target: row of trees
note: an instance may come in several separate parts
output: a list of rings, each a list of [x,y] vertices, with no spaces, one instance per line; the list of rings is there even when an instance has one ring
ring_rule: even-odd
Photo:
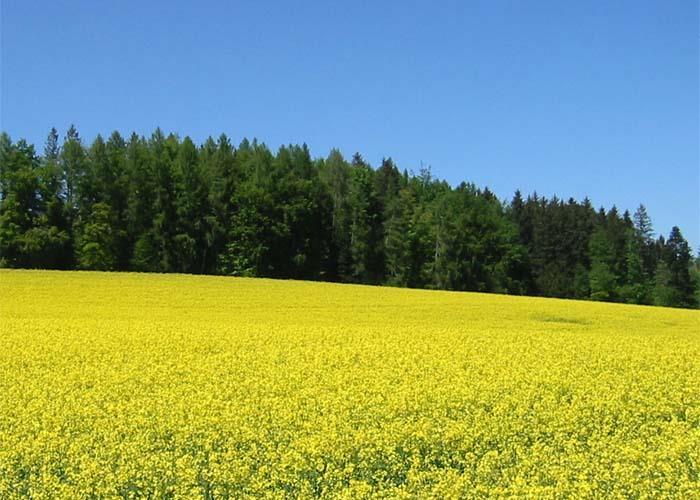
[[[373,170],[358,153],[348,162],[336,149],[326,158],[313,160],[306,145],[282,147],[274,154],[263,143],[245,140],[235,148],[225,135],[200,145],[157,130],[147,139],[134,134],[127,140],[115,131],[106,141],[99,135],[88,148],[72,126],[61,143],[56,129],[50,130],[42,157],[22,139],[14,143],[7,134],[0,135],[0,265],[5,267],[150,271],[259,276],[538,295],[686,307],[697,307],[699,266],[677,226],[667,238],[654,236],[651,221],[643,205],[631,216],[614,208],[595,210],[587,199],[581,202],[516,194],[510,203],[502,202],[488,190],[464,182],[455,188],[432,177],[426,168],[415,174],[400,171],[390,158]]]

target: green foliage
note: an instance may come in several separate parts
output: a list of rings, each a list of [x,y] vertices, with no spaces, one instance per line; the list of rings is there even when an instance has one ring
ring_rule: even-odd
[[[675,306],[679,301],[679,295],[672,285],[672,276],[669,268],[665,261],[661,260],[658,264],[654,278],[653,301],[655,305],[662,306]]]
[[[0,140],[0,187],[2,185],[0,211],[0,265],[16,267],[67,268],[70,264],[70,239],[63,201],[60,196],[60,171],[57,161],[58,156],[57,133],[52,130],[47,141],[45,156],[43,161],[35,155],[33,147],[21,141],[13,145],[9,137],[5,133]]]
[[[329,278],[345,281],[352,281],[352,271],[353,257],[351,252],[352,232],[352,205],[350,197],[350,191],[352,183],[350,166],[339,151],[334,149],[325,160],[320,161],[318,165],[320,180],[330,200],[330,209],[332,233],[329,258]]]
[[[696,306],[700,305],[700,255],[695,258],[690,270],[691,284],[692,287],[695,291],[694,299],[694,303]]]
[[[425,288],[481,291],[691,307],[699,305],[700,272],[678,227],[667,238],[654,239],[651,220],[642,204],[632,216],[615,209],[595,211],[587,198],[581,202],[516,193],[509,205],[498,200],[491,191],[464,182],[455,188],[432,177],[427,167],[414,174],[400,170],[389,157],[375,170],[356,153],[349,162],[335,149],[325,158],[313,160],[306,145],[283,146],[274,154],[262,142],[243,140],[236,149],[225,135],[197,146],[192,140],[157,130],[147,139],[134,133],[126,140],[115,131],[106,141],[99,135],[88,148],[72,125],[60,146],[58,131],[51,129],[41,157],[24,141],[13,142],[7,134],[0,134],[0,266],[203,273],[337,281]]]
[[[115,238],[111,211],[110,206],[103,202],[98,202],[91,206],[91,213],[81,229],[77,244],[77,260],[79,269],[94,270],[114,270],[116,262],[116,256],[114,250]]]
[[[209,195],[209,187],[204,176],[203,167],[199,161],[197,148],[190,138],[186,138],[179,147],[175,163],[175,178],[177,223],[177,234],[174,236],[177,268],[189,273],[203,273],[207,268],[208,249],[213,241],[214,233]]]
[[[620,294],[625,301],[629,303],[642,304],[648,304],[652,303],[652,284],[646,272],[644,262],[644,249],[645,244],[643,235],[636,230],[629,230],[627,237],[626,267],[627,273],[625,284],[621,287]]]
[[[692,258],[689,246],[687,242],[682,235],[679,228],[674,226],[666,242],[666,246],[662,258],[667,265],[670,275],[669,284],[676,293],[676,298],[674,305],[682,307],[697,307],[697,303],[695,299],[695,286],[690,273],[692,262]]]
[[[379,223],[379,218],[376,212],[376,202],[371,188],[374,172],[357,153],[353,159],[350,174],[349,200],[350,208],[350,239],[349,243],[350,265],[350,276],[352,281],[368,284],[371,280],[370,276],[374,254],[375,232],[372,228]]]
[[[616,278],[614,272],[615,259],[614,250],[610,241],[606,230],[602,228],[597,228],[592,234],[590,242],[591,269],[589,275],[591,300],[612,300],[616,298]]]

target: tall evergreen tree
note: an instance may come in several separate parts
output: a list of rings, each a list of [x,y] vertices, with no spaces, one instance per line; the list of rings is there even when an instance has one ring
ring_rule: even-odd
[[[39,178],[39,211],[28,236],[32,243],[33,248],[32,265],[37,267],[48,268],[67,269],[72,265],[70,227],[68,214],[62,194],[62,174],[59,162],[60,149],[57,130],[53,127],[48,135],[38,174]]]
[[[176,256],[176,266],[180,271],[190,273],[203,273],[207,267],[207,261],[213,240],[214,232],[214,226],[211,222],[211,208],[209,202],[209,188],[198,155],[197,148],[188,136],[179,146],[175,162],[174,173],[176,188],[177,232],[174,237]]]
[[[373,228],[377,227],[379,215],[377,211],[377,206],[372,189],[374,172],[358,153],[353,158],[350,173],[349,204],[350,216],[350,231],[349,252],[351,259],[351,267],[350,271],[353,281],[364,283],[372,283],[372,271],[376,253],[377,233]]]
[[[243,172],[243,176],[232,197],[233,213],[224,251],[219,255],[217,267],[220,273],[241,276],[275,276],[275,263],[269,260],[269,249],[275,242],[273,237],[279,230],[275,222],[274,205],[272,194],[271,167],[273,156],[265,145],[245,140],[239,145],[236,155],[236,160],[240,165]]]
[[[14,144],[8,135],[4,133],[0,137],[0,183],[2,187],[2,204],[0,208],[0,261],[4,266],[19,267],[35,267],[34,259],[32,254],[37,250],[31,230],[35,224],[35,220],[41,212],[40,199],[38,195],[39,187],[39,160],[33,147],[22,140]]]
[[[694,284],[691,278],[690,271],[692,258],[689,246],[678,227],[674,225],[666,243],[666,247],[664,253],[664,260],[668,268],[670,279],[668,283],[673,290],[675,297],[673,306],[688,307],[693,307],[697,306],[695,299],[695,291]]]
[[[351,178],[350,167],[339,151],[334,149],[325,160],[320,163],[320,175],[326,191],[329,195],[331,206],[332,244],[329,249],[330,267],[330,277],[344,281],[350,281],[352,277],[352,256],[350,248],[351,232],[351,217],[350,194]]]
[[[72,124],[66,133],[60,155],[60,160],[62,164],[63,182],[67,207],[71,211],[77,208],[78,200],[78,186],[87,169],[86,163],[87,163],[86,153],[84,149],[78,131]]]
[[[154,189],[153,224],[153,231],[152,235],[157,251],[157,270],[163,272],[173,272],[178,271],[178,251],[175,237],[177,233],[177,207],[175,182],[173,168],[173,164],[178,152],[179,144],[178,138],[171,134],[166,138],[160,129],[156,129],[150,140],[150,144],[155,182]]]
[[[628,230],[626,265],[627,274],[625,282],[621,289],[621,294],[626,302],[638,304],[649,304],[652,300],[652,292],[651,281],[647,275],[644,264],[643,255],[644,241],[635,230]]]
[[[594,300],[614,300],[617,295],[616,278],[614,269],[615,265],[615,250],[611,242],[608,237],[608,232],[602,227],[598,227],[592,234],[590,242],[591,269],[590,274],[590,282],[591,298]]]
[[[205,273],[218,272],[218,260],[225,248],[227,235],[231,232],[231,222],[234,211],[234,206],[233,202],[235,191],[241,181],[241,174],[236,157],[237,152],[226,135],[222,133],[216,144],[210,137],[205,143],[201,150],[200,157],[203,172],[209,184],[209,204],[211,208],[211,213],[208,217],[208,227],[210,228],[211,248],[206,260]]]
[[[139,271],[158,271],[160,267],[158,245],[156,241],[153,215],[155,204],[156,180],[153,168],[153,160],[149,150],[149,145],[144,138],[132,133],[126,146],[126,164],[128,183],[127,212],[127,236],[131,246],[130,268]]]
[[[115,179],[109,166],[105,143],[99,134],[90,148],[85,169],[77,179],[77,184],[75,188],[77,192],[76,205],[77,210],[73,222],[73,229],[75,236],[75,257],[79,267],[83,269],[112,270],[116,264],[116,254],[114,230],[116,223],[110,202],[109,192],[115,184]]]
[[[679,298],[676,290],[674,289],[672,281],[672,275],[668,266],[665,260],[659,260],[654,276],[653,303],[658,306],[662,306],[671,307],[676,306],[679,302]]]
[[[127,142],[116,131],[105,141],[99,135],[87,149],[72,125],[60,146],[56,129],[50,131],[41,157],[24,140],[13,143],[7,134],[0,135],[0,262],[1,266],[206,273],[332,280],[416,287],[488,291],[697,307],[700,270],[678,228],[654,241],[651,220],[642,204],[632,217],[613,208],[596,212],[587,198],[581,202],[516,193],[510,203],[501,203],[491,190],[464,183],[455,188],[433,178],[429,169],[422,168],[417,175],[401,170],[387,157],[376,171],[356,153],[349,164],[336,149],[326,158],[313,160],[306,145],[288,145],[272,154],[264,144],[245,140],[235,149],[224,134],[197,147],[191,139],[180,140],[157,129],[148,140],[133,133]]]

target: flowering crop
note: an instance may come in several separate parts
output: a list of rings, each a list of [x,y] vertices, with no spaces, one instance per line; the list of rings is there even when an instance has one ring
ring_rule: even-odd
[[[0,276],[0,497],[65,498],[106,497],[249,497],[416,498],[503,497],[700,497],[700,313],[695,311],[521,297],[238,278],[67,272],[1,271]]]

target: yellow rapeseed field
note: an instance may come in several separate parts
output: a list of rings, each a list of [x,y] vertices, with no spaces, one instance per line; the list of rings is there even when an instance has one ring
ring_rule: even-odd
[[[607,498],[652,497],[700,498],[700,312],[694,311],[572,301],[258,279],[108,273],[0,271],[0,498],[173,498],[310,497],[349,498],[594,497]]]

